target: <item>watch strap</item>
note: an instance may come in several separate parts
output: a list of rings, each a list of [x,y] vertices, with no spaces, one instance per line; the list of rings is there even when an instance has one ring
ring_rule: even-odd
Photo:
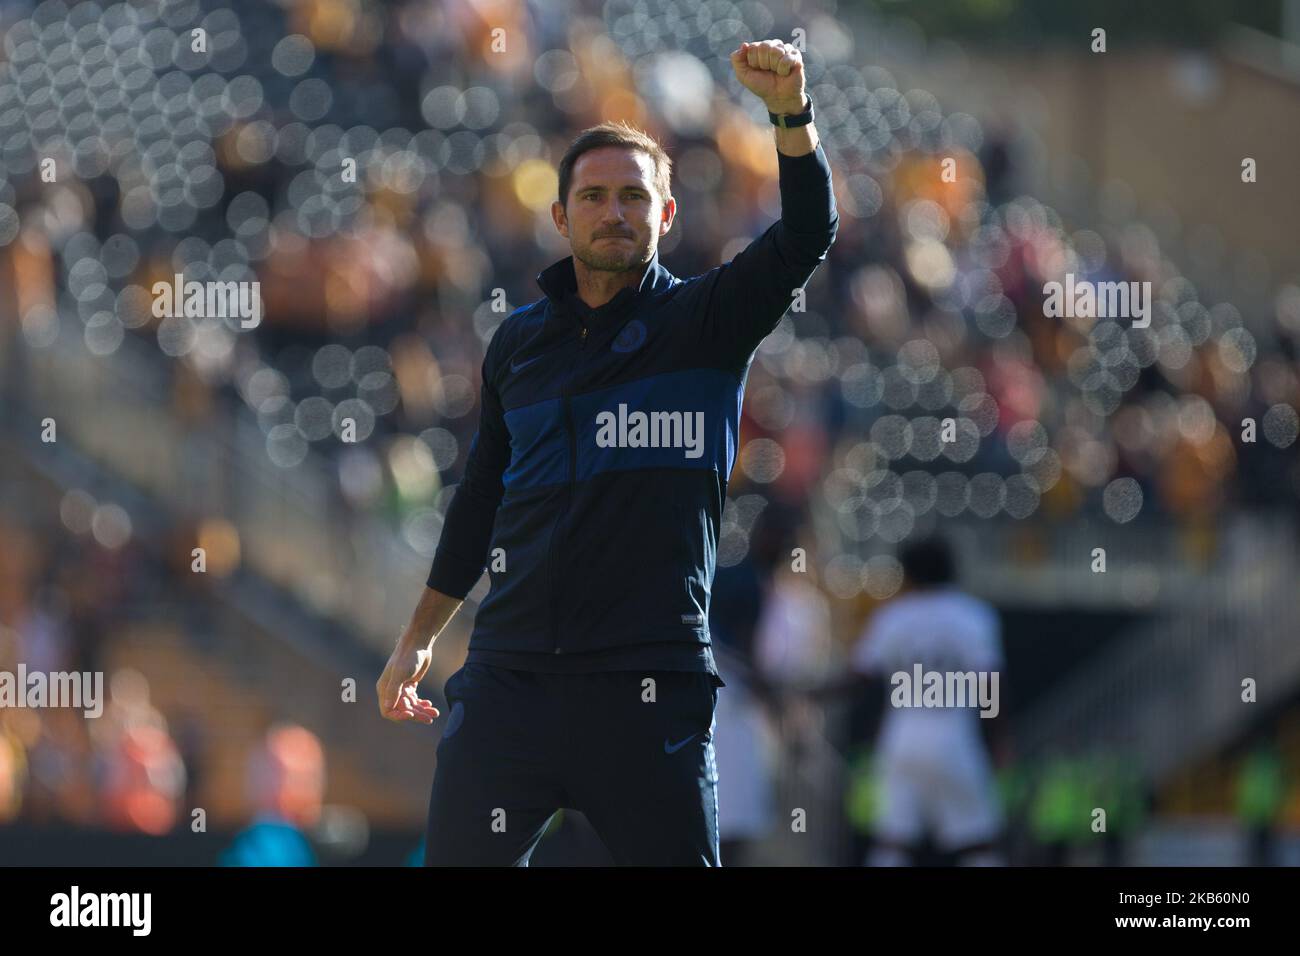
[[[777,114],[769,112],[769,120],[775,126],[785,129],[808,125],[814,121],[814,111],[811,98],[805,94],[805,98],[807,105],[805,111],[795,114]]]

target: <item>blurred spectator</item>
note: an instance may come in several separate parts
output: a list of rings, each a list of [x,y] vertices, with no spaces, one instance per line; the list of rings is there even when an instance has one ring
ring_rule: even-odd
[[[151,703],[148,682],[140,672],[130,668],[124,668],[112,674],[108,682],[109,699],[101,717],[91,723],[90,735],[95,747],[95,763],[103,822],[111,828],[158,834],[169,832],[178,822],[186,784],[184,765],[161,712]]]
[[[0,724],[0,825],[9,824],[17,818],[22,804],[25,773],[25,764],[23,750],[19,741],[11,735]]]
[[[254,814],[251,824],[236,836],[231,846],[223,853],[220,861],[222,866],[314,866],[318,862],[307,833],[320,818],[325,781],[324,752],[316,736],[301,726],[286,725],[270,728],[262,746],[249,757],[247,782],[249,798]]]
[[[1090,798],[1089,774],[1085,763],[1076,757],[1059,755],[1041,768],[1033,793],[1028,826],[1037,846],[1037,865],[1062,866],[1068,863],[1072,849],[1090,837],[1093,803]]]
[[[1285,804],[1286,788],[1283,765],[1276,747],[1272,742],[1267,740],[1259,743],[1242,761],[1236,780],[1235,797],[1235,813],[1248,838],[1248,863],[1253,866],[1268,866],[1277,865],[1276,849],[1280,811]]]
[[[925,676],[938,673],[942,688],[951,675],[971,673],[992,690],[991,701],[964,701],[964,705],[940,697],[938,704],[916,707],[910,698],[899,706],[897,684],[892,688],[877,748],[880,777],[879,807],[873,824],[876,843],[870,858],[872,865],[899,865],[908,862],[928,835],[937,847],[969,865],[990,865],[1004,862],[996,847],[1004,821],[980,725],[986,718],[977,715],[974,707],[989,704],[1000,709],[999,685],[991,681],[1003,668],[1000,628],[994,608],[959,591],[953,554],[945,540],[934,536],[907,543],[898,554],[904,576],[904,592],[876,613],[853,654],[853,667],[859,674],[880,677],[894,685],[893,676],[902,673],[909,679],[906,685],[919,698],[919,689],[910,684],[918,667]]]
[[[751,863],[755,845],[769,835],[776,822],[774,785],[779,741],[763,700],[754,693],[752,671],[726,646],[715,649],[716,663],[727,686],[719,694],[715,717],[716,725],[714,740],[718,776],[726,785],[720,785],[718,794],[720,855],[723,866],[742,866]]]
[[[182,809],[180,802],[185,790],[184,767],[174,744],[163,729],[145,724],[137,724],[125,728],[112,744],[105,758],[101,788],[102,820],[108,828],[160,835],[170,832],[176,825]]]
[[[832,644],[830,606],[824,594],[816,585],[815,560],[809,555],[802,561],[798,570],[792,567],[793,559],[775,564],[756,629],[754,662],[767,684],[778,686],[802,686],[826,677],[832,665]]]

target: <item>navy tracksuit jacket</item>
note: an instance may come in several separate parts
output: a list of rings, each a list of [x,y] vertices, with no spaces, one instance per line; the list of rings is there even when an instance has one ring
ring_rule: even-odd
[[[742,397],[753,353],[824,258],[838,226],[827,161],[820,146],[806,157],[779,156],[783,217],[730,262],[688,281],[675,278],[653,257],[640,282],[595,311],[578,302],[572,256],[537,276],[546,297],[510,315],[493,336],[483,364],[482,412],[463,479],[450,505],[427,585],[453,597],[465,597],[488,565],[492,586],[478,611],[466,664],[445,684],[448,707],[429,806],[426,865],[526,865],[558,807],[578,808],[595,828],[617,864],[721,866],[713,727],[720,680],[709,647],[708,613],[722,510],[737,449]]]
[[[728,263],[686,280],[676,278],[653,256],[638,287],[624,288],[585,325],[569,301],[577,286],[571,256],[536,276],[545,297],[512,313],[493,334],[482,367],[481,417],[464,475],[449,507],[427,585],[462,599],[488,566],[491,586],[477,613],[469,651],[556,655],[588,654],[644,645],[709,645],[708,615],[722,510],[737,452],[741,407],[748,370],[756,350],[824,259],[839,225],[827,158],[820,144],[813,153],[794,158],[778,153],[782,217]],[[504,560],[504,570],[491,570],[497,556]]]

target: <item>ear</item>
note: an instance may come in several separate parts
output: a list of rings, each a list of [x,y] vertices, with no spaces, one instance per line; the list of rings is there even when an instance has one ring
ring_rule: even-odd
[[[567,217],[563,205],[557,200],[552,203],[551,210],[553,221],[559,233],[566,238],[568,237],[568,228]]]
[[[661,212],[661,220],[659,230],[660,238],[668,233],[675,218],[676,208],[675,198],[669,197],[664,203]]]

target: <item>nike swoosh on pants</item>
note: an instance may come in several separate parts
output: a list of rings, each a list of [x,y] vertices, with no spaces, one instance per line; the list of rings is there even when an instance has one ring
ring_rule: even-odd
[[[674,745],[670,745],[668,741],[665,739],[664,747],[665,753],[670,754],[675,753],[692,740],[699,735],[698,734],[694,734]]]

